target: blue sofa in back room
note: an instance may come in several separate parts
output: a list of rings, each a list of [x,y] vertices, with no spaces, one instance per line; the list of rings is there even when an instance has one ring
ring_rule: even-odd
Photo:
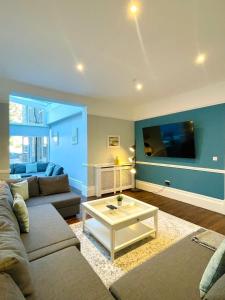
[[[53,176],[60,175],[64,174],[64,168],[56,164],[49,162],[51,163],[36,162],[38,163],[22,163],[10,164],[10,174],[15,175],[20,175],[22,179],[23,178],[34,176],[42,177],[45,176]]]

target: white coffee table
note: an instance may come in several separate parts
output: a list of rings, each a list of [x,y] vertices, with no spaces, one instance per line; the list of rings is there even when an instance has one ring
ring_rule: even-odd
[[[124,248],[153,234],[157,237],[158,225],[158,208],[123,194],[123,201],[122,206],[118,206],[117,203],[116,196],[109,197],[84,203],[82,205],[83,231],[87,231],[93,235],[106,249],[110,251],[112,262],[114,259],[114,253]],[[154,226],[153,228],[142,222],[142,221],[154,217]],[[119,208],[111,210],[105,206],[111,204]],[[88,213],[92,218],[86,219]]]

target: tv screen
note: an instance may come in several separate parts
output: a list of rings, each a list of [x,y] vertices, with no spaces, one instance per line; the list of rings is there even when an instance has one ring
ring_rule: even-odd
[[[194,130],[193,121],[186,121],[184,122],[176,123],[150,127],[144,128],[143,127],[144,149],[146,156],[166,157],[189,158],[195,158],[195,151]]]

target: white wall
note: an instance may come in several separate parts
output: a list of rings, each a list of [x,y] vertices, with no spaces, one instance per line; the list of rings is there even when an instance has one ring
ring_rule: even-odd
[[[94,168],[90,166],[94,164],[109,163],[114,162],[115,157],[118,156],[121,162],[128,162],[129,152],[129,147],[134,144],[134,122],[130,121],[112,118],[103,117],[92,115],[88,115],[88,162],[89,168],[88,185],[91,186],[94,184]],[[119,135],[121,144],[119,149],[111,149],[107,147],[107,135]]]
[[[32,85],[16,81],[3,78],[0,78],[0,98],[7,102],[10,94],[24,97],[49,101],[63,103],[73,104],[87,106],[88,110],[88,113],[93,114],[110,117],[114,117],[128,120],[132,118],[129,110],[127,109],[127,105],[122,106],[118,107],[115,103],[106,99],[97,100],[97,99],[69,93],[64,92]]]
[[[0,179],[6,177],[9,172],[9,105],[6,103],[0,103]]]
[[[225,103],[225,82],[221,82],[216,84],[206,86],[202,88],[194,90],[174,96],[160,99],[156,100],[150,100],[149,103],[143,104],[138,105],[133,114],[133,120],[139,120],[175,113],[203,107],[214,105],[222,103]]]

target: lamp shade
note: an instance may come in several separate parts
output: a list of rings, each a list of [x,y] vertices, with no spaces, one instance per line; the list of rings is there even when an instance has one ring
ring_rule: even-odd
[[[133,145],[129,147],[129,149],[133,154],[135,151],[135,147],[136,149],[135,145]]]

